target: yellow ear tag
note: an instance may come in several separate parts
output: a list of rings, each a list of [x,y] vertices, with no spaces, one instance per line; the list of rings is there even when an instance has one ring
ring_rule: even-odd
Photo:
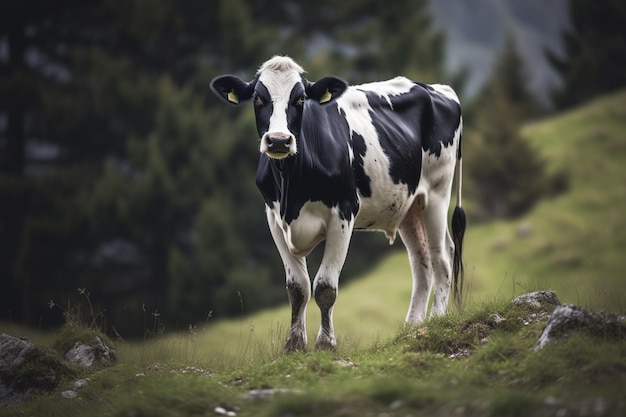
[[[322,104],[327,102],[331,100],[332,96],[328,89],[326,89],[326,91],[319,100],[319,103]]]
[[[234,93],[234,90],[232,90],[228,93],[227,97],[228,101],[235,104],[239,104],[239,100],[238,96]]]

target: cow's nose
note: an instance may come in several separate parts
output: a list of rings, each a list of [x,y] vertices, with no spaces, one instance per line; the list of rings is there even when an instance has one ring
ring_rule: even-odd
[[[289,135],[268,135],[266,138],[266,144],[269,151],[274,152],[288,152],[290,147],[292,143],[292,137]]]

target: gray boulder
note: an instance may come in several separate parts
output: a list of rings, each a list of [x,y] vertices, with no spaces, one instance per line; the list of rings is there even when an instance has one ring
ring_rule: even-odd
[[[555,292],[551,291],[538,291],[519,296],[512,300],[512,304],[527,311],[524,317],[520,317],[524,325],[540,322],[548,319],[554,310],[560,303],[560,302]]]
[[[622,339],[626,336],[626,316],[622,316],[603,312],[588,312],[578,305],[562,304],[555,308],[550,318],[536,344],[535,350],[543,349],[547,344],[554,340],[565,337],[569,333],[575,330],[582,330],[595,336]]]
[[[109,365],[113,364],[116,360],[116,350],[110,347],[98,336],[94,336],[90,344],[86,344],[78,340],[73,347],[65,353],[65,359],[69,362],[87,367],[93,366],[94,364]]]
[[[69,368],[50,354],[38,348],[29,341],[4,334],[0,334],[0,407],[18,404],[36,395],[49,392],[56,388],[63,374],[70,372]]]
[[[531,293],[519,296],[513,299],[512,303],[517,306],[526,306],[530,307],[534,309],[541,309],[543,310],[548,309],[552,310],[556,306],[560,304],[560,302],[555,292],[551,291],[537,291]]]

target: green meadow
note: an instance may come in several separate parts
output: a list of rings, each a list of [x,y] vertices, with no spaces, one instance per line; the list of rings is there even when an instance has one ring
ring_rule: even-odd
[[[626,415],[626,400],[622,392],[626,382],[626,344],[621,337],[591,335],[580,331],[535,353],[533,347],[545,323],[524,320],[530,312],[510,305],[512,297],[536,290],[554,290],[562,302],[583,305],[586,309],[626,314],[625,276],[626,252],[626,90],[593,101],[575,110],[527,125],[522,133],[548,162],[548,170],[566,170],[570,184],[565,192],[543,201],[519,219],[475,225],[469,220],[464,252],[466,278],[463,310],[452,308],[447,316],[433,319],[414,329],[402,326],[411,291],[410,267],[404,250],[390,255],[364,276],[340,287],[335,312],[335,326],[340,346],[336,352],[319,352],[312,350],[319,323],[319,312],[313,301],[308,310],[309,352],[286,355],[280,353],[291,313],[286,305],[244,318],[218,321],[211,319],[184,332],[168,333],[141,342],[115,340],[119,360],[116,366],[95,371],[78,370],[59,385],[58,391],[21,405],[0,410],[0,416],[203,416],[226,415],[251,416],[542,416],[567,415],[612,416]],[[60,333],[42,333],[3,322],[0,332],[27,337],[41,346],[51,346]],[[59,392],[68,389],[79,376],[91,380],[74,401],[60,398]],[[250,390],[278,389],[271,398],[249,398]]]

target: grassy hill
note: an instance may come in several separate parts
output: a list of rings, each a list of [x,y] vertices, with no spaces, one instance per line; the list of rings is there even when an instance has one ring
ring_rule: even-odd
[[[507,295],[528,288],[549,288],[557,291],[563,301],[624,312],[626,308],[626,297],[622,290],[625,279],[626,218],[623,213],[626,203],[626,93],[621,91],[559,116],[527,126],[523,132],[549,163],[549,169],[565,169],[569,176],[570,187],[567,193],[541,203],[531,212],[514,222],[499,222],[476,228],[470,228],[466,261],[472,285],[472,296],[479,299],[503,292]]]
[[[573,111],[525,127],[524,134],[550,163],[550,169],[567,169],[571,183],[567,192],[540,204],[520,219],[477,226],[470,224],[466,236],[467,297],[465,310],[429,322],[417,329],[401,329],[412,287],[408,262],[404,252],[391,255],[362,278],[340,288],[335,313],[335,325],[340,345],[338,352],[311,352],[285,356],[280,353],[290,314],[286,306],[236,320],[219,321],[178,334],[169,334],[140,343],[117,341],[119,365],[93,374],[85,373],[91,381],[78,400],[60,400],[58,393],[42,397],[24,406],[0,410],[0,416],[210,416],[229,411],[239,416],[300,416],[427,415],[431,416],[516,415],[624,415],[626,407],[620,387],[626,383],[626,343],[579,334],[537,353],[532,348],[544,323],[520,324],[525,313],[511,308],[509,301],[513,296],[538,289],[555,289],[562,302],[581,304],[591,309],[625,313],[624,275],[626,236],[626,90],[602,98]],[[49,344],[56,334],[43,334],[0,323],[0,332],[27,336],[37,343]],[[244,398],[251,389],[274,388],[293,390],[270,400],[255,401]],[[314,340],[319,324],[319,312],[313,301],[308,310],[309,340]],[[494,325],[494,315],[504,318],[503,325]],[[70,380],[59,391],[69,389]]]

